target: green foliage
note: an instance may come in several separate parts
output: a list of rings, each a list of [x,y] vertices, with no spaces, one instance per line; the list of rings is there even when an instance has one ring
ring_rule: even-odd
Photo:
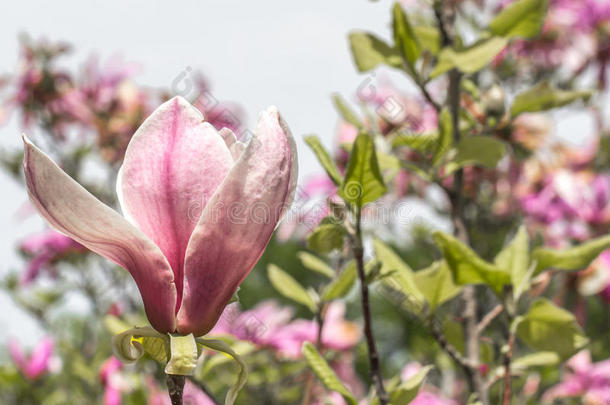
[[[517,0],[504,8],[489,24],[489,30],[495,35],[510,38],[518,37],[523,38],[533,38],[539,34],[543,25],[548,5],[548,0]]]
[[[443,108],[440,114],[438,119],[439,129],[439,138],[437,144],[436,142],[433,158],[433,164],[436,166],[441,160],[449,150],[453,144],[453,127],[451,115],[447,108]]]
[[[353,58],[358,71],[365,72],[372,70],[383,64],[397,68],[402,68],[402,60],[400,55],[397,50],[372,34],[364,32],[353,32],[349,34],[349,40]]]
[[[420,56],[421,51],[418,39],[417,39],[407,16],[399,3],[395,3],[393,7],[393,21],[392,23],[395,46],[397,48],[404,59],[412,69],[414,64]]]
[[[333,94],[332,98],[334,106],[339,113],[343,120],[358,128],[362,128],[363,126],[360,120],[356,114],[343,99],[339,94]]]
[[[501,52],[507,44],[507,40],[502,37],[492,37],[480,40],[474,44],[462,50],[456,50],[449,47],[445,47],[440,51],[437,64],[434,69],[430,74],[432,78],[436,77],[454,68],[468,74],[477,72],[489,64],[497,54]]]
[[[417,311],[421,310],[421,303],[424,297],[417,287],[412,269],[389,247],[380,240],[375,239],[373,243],[376,257],[382,264],[379,273],[382,283],[387,287],[400,293],[401,295],[401,301],[398,306],[409,306],[406,310]],[[410,305],[415,305],[415,308],[411,308]]]
[[[417,271],[414,275],[415,284],[417,288],[424,296],[431,312],[434,312],[439,306],[453,298],[460,292],[461,288],[454,283],[451,273],[445,261],[437,261],[427,268],[422,270]]]
[[[532,253],[532,258],[536,264],[536,274],[546,269],[554,268],[560,270],[565,270],[569,271],[585,269],[599,254],[610,247],[610,235],[606,235],[567,249],[560,250],[549,248],[536,248]]]
[[[341,249],[343,245],[343,239],[346,233],[344,228],[341,224],[333,223],[332,220],[325,222],[323,221],[319,226],[315,228],[307,238],[307,244],[310,249],[322,254],[326,254],[336,249]]]
[[[329,278],[333,278],[335,274],[334,270],[325,262],[319,258],[312,254],[305,252],[300,252],[296,254],[298,258],[301,262],[304,267],[315,272],[323,275]]]
[[[566,359],[584,347],[589,342],[573,315],[568,311],[558,307],[548,300],[543,298],[538,298],[531,306],[528,312],[521,318],[517,320],[517,333],[518,337],[535,350],[546,351],[551,351],[555,353],[562,359]]]
[[[529,260],[529,238],[525,227],[521,226],[513,240],[496,256],[494,262],[498,267],[508,271],[510,275],[511,282],[514,288],[514,296],[517,300],[523,291],[524,292],[529,286],[530,265]]]
[[[327,151],[321,143],[318,137],[314,135],[311,135],[304,138],[307,144],[315,154],[319,162],[328,175],[335,185],[339,185],[343,182],[342,176],[339,171],[334,162]]]
[[[416,374],[412,376],[390,392],[390,405],[399,405],[408,404],[417,396],[426,376],[433,367],[434,366],[424,366]],[[373,403],[373,405],[377,405],[378,401]]]
[[[311,296],[300,283],[284,271],[275,265],[271,264],[268,267],[268,277],[270,282],[277,291],[285,297],[305,306],[315,313],[316,309],[316,305]]]
[[[446,167],[446,173],[449,174],[454,172],[460,168],[467,166],[481,166],[489,168],[494,168],[506,153],[506,147],[503,142],[495,138],[487,136],[482,136],[476,135],[462,138],[456,147],[456,153],[452,160]]]
[[[357,271],[356,262],[352,260],[348,263],[339,276],[326,286],[323,292],[322,297],[324,301],[329,301],[346,296],[350,291],[354,285],[357,278]]]
[[[330,367],[324,358],[319,354],[314,345],[308,342],[305,342],[302,348],[302,352],[307,362],[317,377],[329,390],[337,392],[342,395],[345,400],[351,405],[357,405],[357,402],[353,395],[344,385]]]
[[[357,207],[361,207],[370,202],[374,201],[386,193],[387,189],[379,168],[375,146],[372,137],[366,133],[360,133],[357,137],[352,148],[347,168],[345,178],[339,193],[344,200]]]
[[[465,245],[456,238],[445,233],[439,232],[434,232],[434,238],[442,253],[453,275],[455,281],[458,285],[475,284],[485,284],[492,288],[499,296],[504,286],[511,284],[510,275],[506,270],[486,261],[481,258],[469,247]]]
[[[564,106],[580,99],[587,101],[590,97],[592,92],[588,90],[573,90],[573,91],[557,89],[547,82],[543,82],[517,95],[512,103],[510,111],[511,116],[515,117],[524,112],[535,112],[548,110]]]

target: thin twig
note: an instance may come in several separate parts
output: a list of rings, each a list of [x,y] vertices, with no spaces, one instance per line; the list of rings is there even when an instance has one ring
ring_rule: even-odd
[[[370,304],[369,291],[364,268],[363,252],[361,228],[361,208],[358,207],[356,211],[356,219],[355,234],[351,241],[352,245],[352,250],[355,258],[361,289],[361,299],[364,322],[364,333],[367,341],[371,378],[376,388],[380,405],[387,405],[389,401],[389,397],[384,387],[380,364],[379,356],[376,347],[372,326],[372,322],[370,310]]]
[[[502,312],[504,308],[502,304],[498,304],[487,314],[482,318],[477,327],[477,332],[480,336],[484,331],[495,318]]]
[[[510,405],[511,399],[511,364],[512,358],[515,339],[515,334],[510,330],[508,340],[508,346],[507,351],[504,357],[504,392],[503,405]]]

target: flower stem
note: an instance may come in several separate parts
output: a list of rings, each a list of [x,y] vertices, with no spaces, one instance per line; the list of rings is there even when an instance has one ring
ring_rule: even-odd
[[[183,393],[185,382],[185,376],[177,375],[167,374],[166,382],[170,399],[172,405],[183,405]]]

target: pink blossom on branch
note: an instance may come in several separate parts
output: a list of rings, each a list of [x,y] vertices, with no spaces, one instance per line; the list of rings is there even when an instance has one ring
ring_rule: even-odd
[[[198,336],[205,334],[213,327],[234,292],[261,256],[277,224],[291,202],[297,175],[296,151],[290,132],[274,106],[261,113],[255,135],[246,147],[238,141],[230,130],[216,131],[184,98],[176,97],[163,104],[144,122],[131,139],[117,181],[117,193],[124,217],[99,201],[68,176],[41,151],[25,138],[24,170],[30,199],[41,215],[55,228],[88,248],[127,269],[134,278],[142,296],[147,316],[153,327],[160,332],[193,333]]]

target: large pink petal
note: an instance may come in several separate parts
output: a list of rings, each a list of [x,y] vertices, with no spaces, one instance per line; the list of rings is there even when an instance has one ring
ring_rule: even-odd
[[[206,202],[210,199],[233,165],[231,154],[223,139],[209,123],[204,123],[202,114],[181,97],[175,97],[161,105],[141,126],[130,141],[119,176],[118,191],[123,213],[137,224],[140,229],[159,246],[173,269],[178,296],[176,312],[180,305],[182,294],[184,255],[191,234],[198,221]]]
[[[193,232],[186,251],[184,292],[182,304],[178,314],[178,329],[180,333],[205,334],[212,328],[235,290],[253,267],[263,252],[279,220],[286,209],[286,203],[291,193],[291,177],[297,173],[293,166],[297,164],[294,154],[294,143],[290,133],[275,107],[271,107],[261,114],[255,135],[223,183],[214,195],[204,210],[199,223]]]
[[[93,251],[107,258],[128,270],[134,278],[142,296],[148,318],[154,328],[161,332],[170,332],[175,330],[175,308],[177,296],[173,273],[166,259],[158,247],[139,230],[128,222],[118,213],[102,203],[66,174],[47,156],[24,137],[25,150],[24,169],[28,193],[33,204],[41,215],[56,229]]]

